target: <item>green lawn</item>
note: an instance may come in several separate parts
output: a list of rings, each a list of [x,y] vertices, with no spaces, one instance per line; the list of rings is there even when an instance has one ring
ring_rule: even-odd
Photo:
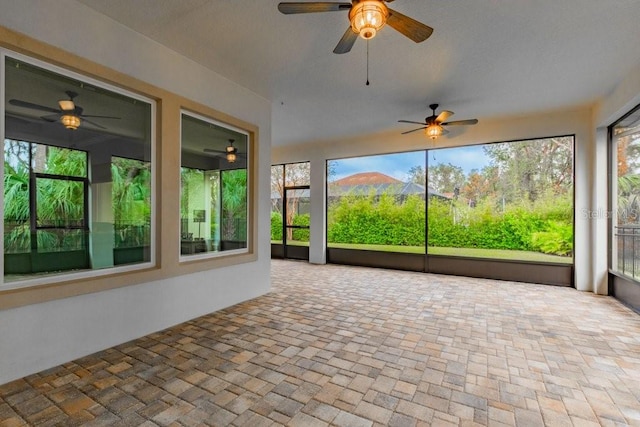
[[[572,257],[567,257],[545,254],[537,252],[509,250],[468,248],[429,247],[429,255],[440,255],[469,257],[501,259],[527,261],[571,264],[573,261]],[[328,247],[333,248],[382,251],[402,253],[409,253],[424,254],[424,248],[412,246],[384,245],[353,244],[335,243],[330,243]],[[291,241],[287,243],[291,245],[308,246],[308,242]],[[282,244],[282,241],[272,241],[273,244]]]
[[[440,255],[461,256],[487,258],[515,260],[572,264],[573,258],[569,257],[546,254],[538,252],[511,250],[488,249],[468,248],[429,247],[429,255]]]
[[[294,246],[309,246],[309,242],[307,241],[302,241],[288,240],[287,243],[287,245]],[[283,243],[283,241],[281,240],[277,241],[275,240],[271,240],[271,244],[275,244],[282,245]]]
[[[438,255],[470,257],[500,259],[541,262],[547,262],[569,264],[573,263],[573,258],[546,254],[537,252],[512,250],[465,248],[435,247],[429,247],[429,255]],[[389,252],[424,254],[424,247],[391,245],[354,244],[338,243],[328,243],[329,248],[336,248],[360,250],[384,251]],[[288,245],[297,246],[308,246],[309,242],[293,241],[287,241]],[[282,244],[282,241],[273,241],[272,239],[271,244]]]

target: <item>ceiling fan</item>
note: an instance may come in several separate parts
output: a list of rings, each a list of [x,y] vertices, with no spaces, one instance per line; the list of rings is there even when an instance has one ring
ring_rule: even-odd
[[[120,117],[107,116],[101,115],[89,115],[83,114],[83,108],[75,104],[74,100],[79,94],[72,91],[65,91],[69,99],[63,99],[58,101],[59,108],[55,108],[15,99],[9,100],[9,104],[20,107],[52,113],[51,115],[41,116],[41,119],[50,122],[55,122],[59,120],[67,129],[75,130],[80,126],[83,121],[99,129],[105,129],[107,128],[86,118],[120,119]]]
[[[229,139],[229,145],[225,147],[225,150],[218,150],[207,148],[206,147],[203,151],[207,153],[217,153],[224,156],[229,163],[234,163],[237,159],[238,156],[245,156],[242,154],[237,152],[237,148],[232,144],[236,141],[233,139]]]
[[[425,117],[425,122],[420,122],[405,120],[399,120],[400,123],[409,123],[422,125],[422,127],[404,132],[401,134],[406,134],[425,129],[425,134],[432,139],[436,139],[439,136],[447,134],[449,132],[442,126],[463,125],[474,125],[478,123],[478,119],[472,119],[452,121],[444,121],[454,114],[453,112],[446,110],[442,111],[437,117],[435,111],[438,107],[438,104],[430,104],[429,107],[432,111],[432,115],[426,118]]]
[[[357,39],[358,35],[367,40],[373,38],[382,27],[387,24],[399,32],[417,43],[424,41],[432,34],[433,28],[421,23],[386,6],[386,4],[395,0],[352,0],[351,3],[321,2],[282,2],[278,4],[278,10],[284,14],[294,14],[339,11],[348,11],[350,26],[346,31],[333,51],[336,55],[349,52]]]

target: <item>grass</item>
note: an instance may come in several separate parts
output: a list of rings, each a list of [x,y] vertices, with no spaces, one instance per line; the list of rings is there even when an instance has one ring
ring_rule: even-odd
[[[491,249],[467,248],[433,247],[429,247],[429,255],[438,255],[483,258],[511,260],[541,262],[573,264],[573,258],[569,257],[553,255],[530,251],[507,250]],[[363,244],[329,243],[329,248],[335,248],[361,250],[369,250],[390,252],[403,253],[424,254],[426,248],[419,246],[379,245]],[[293,241],[287,243],[291,245],[308,246],[308,242],[303,242]],[[271,241],[275,244],[282,244],[282,241]]]

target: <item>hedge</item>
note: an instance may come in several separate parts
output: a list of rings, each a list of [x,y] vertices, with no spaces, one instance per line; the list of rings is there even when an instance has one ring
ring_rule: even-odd
[[[473,208],[448,200],[432,199],[429,205],[429,246],[537,251],[558,255],[571,255],[573,247],[573,210],[571,201],[568,196],[557,196],[549,195],[534,204],[522,201],[505,205],[503,213],[500,201],[488,200]],[[409,196],[400,202],[392,195],[377,196],[347,196],[330,205],[328,211],[328,242],[336,243],[425,246],[425,205],[423,200],[416,196]]]
[[[507,204],[502,212],[501,201],[488,200],[473,208],[450,200],[431,199],[429,206],[429,246],[534,251],[557,255],[571,255],[573,248],[573,209],[570,197],[549,195],[533,204],[523,201]],[[420,197],[412,195],[399,200],[395,196],[386,194],[381,196],[345,196],[328,206],[328,242],[337,243],[414,246],[425,246],[425,202]],[[282,240],[282,215],[277,212],[271,212],[271,240]],[[299,241],[309,241],[309,229],[293,229],[293,239]],[[293,225],[310,225],[310,214],[294,215]]]

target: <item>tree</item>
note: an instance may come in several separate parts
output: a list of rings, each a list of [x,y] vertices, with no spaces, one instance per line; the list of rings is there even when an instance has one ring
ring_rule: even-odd
[[[565,194],[573,188],[573,137],[558,137],[507,143],[489,144],[483,147],[484,152],[491,160],[491,165],[498,168],[499,178],[498,182],[499,192],[507,203],[523,200],[534,202],[548,190],[556,194]]]
[[[226,170],[221,172],[222,190],[221,206],[222,212],[222,239],[225,240],[239,241],[246,240],[247,208],[247,173],[246,169],[237,169],[235,170]]]
[[[638,133],[628,135],[628,134],[616,138],[617,157],[617,220],[619,225],[636,223],[640,215],[640,176],[639,172],[640,154],[640,137]]]
[[[482,168],[484,169],[480,172],[476,169],[471,170],[464,185],[461,190],[460,194],[470,206],[474,206],[481,201],[495,194],[495,183],[493,180],[493,171],[488,168]]]
[[[465,183],[466,179],[463,169],[459,166],[454,165],[450,163],[441,163],[434,166],[430,166],[428,169],[428,185],[436,191],[440,193],[454,193],[456,188],[460,190]]]
[[[422,166],[418,165],[419,166],[413,166],[409,169],[408,174],[408,182],[414,183],[425,186],[426,176],[425,171]]]
[[[151,178],[150,163],[137,160],[113,157],[111,166],[112,188],[112,198],[114,217],[115,223],[126,222],[133,224],[145,224],[149,222],[151,215]]]
[[[151,193],[151,163],[138,160],[116,157],[112,157],[111,169],[112,189],[112,203],[114,219],[115,243],[116,247],[133,247],[150,245]]]

